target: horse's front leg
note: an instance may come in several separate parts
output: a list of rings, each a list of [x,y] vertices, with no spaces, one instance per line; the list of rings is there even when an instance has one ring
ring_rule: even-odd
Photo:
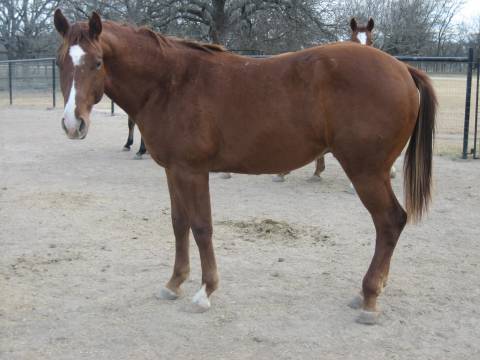
[[[171,201],[171,215],[172,223],[175,239],[175,259],[173,272],[171,277],[165,287],[160,290],[160,298],[170,300],[175,300],[182,294],[181,287],[182,283],[188,278],[190,270],[189,257],[189,236],[190,226],[188,214],[184,206],[181,201],[182,196],[178,192],[180,191],[172,184],[172,177],[166,170],[170,197]]]
[[[185,280],[189,270],[188,259],[188,229],[191,228],[193,234],[199,250],[202,270],[202,283],[200,289],[193,298],[193,302],[199,311],[206,311],[210,306],[209,296],[216,290],[219,281],[212,241],[212,225],[209,188],[209,172],[198,173],[183,169],[171,168],[166,170],[172,206],[172,221],[174,228],[176,240],[176,253],[174,271],[171,279],[167,284],[166,288],[178,294],[180,284]]]

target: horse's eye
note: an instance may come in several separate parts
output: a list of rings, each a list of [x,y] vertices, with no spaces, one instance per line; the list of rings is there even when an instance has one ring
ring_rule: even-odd
[[[98,70],[100,69],[102,65],[102,61],[101,60],[97,60],[96,65],[96,69]]]

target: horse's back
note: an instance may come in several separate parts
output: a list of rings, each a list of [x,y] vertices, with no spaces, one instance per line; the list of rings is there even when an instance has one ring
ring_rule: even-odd
[[[224,160],[233,165],[229,170],[243,172],[257,172],[256,167],[268,168],[267,172],[283,171],[304,165],[325,151],[339,151],[347,145],[358,154],[360,148],[366,151],[370,148],[372,152],[381,147],[388,153],[398,151],[399,143],[403,147],[412,131],[418,109],[418,96],[415,85],[404,64],[389,55],[378,50],[351,43],[339,43],[317,47],[261,60],[254,60],[245,67],[252,67],[252,73],[246,72],[231,85],[233,89],[225,90],[223,107],[229,103],[229,108],[217,122],[222,138]],[[234,102],[227,92],[236,92],[235,88],[245,90],[242,94],[236,93]]]

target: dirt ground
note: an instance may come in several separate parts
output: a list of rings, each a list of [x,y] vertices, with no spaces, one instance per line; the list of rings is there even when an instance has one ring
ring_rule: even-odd
[[[383,312],[378,325],[366,326],[355,323],[358,312],[346,306],[358,291],[373,251],[374,230],[370,217],[356,196],[348,193],[348,180],[333,157],[326,157],[327,168],[320,182],[308,182],[314,164],[291,173],[285,183],[273,183],[269,175],[256,176],[236,175],[228,181],[211,174],[215,247],[221,279],[219,290],[213,294],[211,311],[201,314],[191,313],[190,301],[200,284],[199,252],[191,245],[192,273],[184,288],[186,296],[174,302],[159,300],[154,296],[171,275],[174,252],[174,239],[170,223],[170,205],[164,172],[148,157],[141,161],[133,160],[134,152],[120,151],[127,135],[126,118],[95,111],[89,135],[84,141],[69,141],[60,128],[61,111],[2,107],[0,111],[0,359],[328,359],[480,359],[480,160],[459,161],[449,157],[435,157],[435,196],[431,213],[419,226],[407,225],[394,255],[389,284],[379,303]],[[402,198],[401,175],[392,181],[397,195]]]

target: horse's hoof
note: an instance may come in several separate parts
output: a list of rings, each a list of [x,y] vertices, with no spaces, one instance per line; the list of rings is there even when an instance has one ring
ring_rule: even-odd
[[[348,304],[349,307],[353,309],[360,309],[363,305],[363,296],[359,294],[357,294]]]
[[[284,182],[285,180],[284,176],[280,175],[275,175],[272,179],[273,182]]]
[[[322,179],[320,175],[314,174],[309,178],[309,181],[314,182],[320,182]]]
[[[207,311],[211,306],[211,305],[210,301],[206,293],[206,286],[204,283],[201,288],[194,296],[192,300],[192,303],[194,307],[193,311],[199,313]]]
[[[158,298],[164,300],[175,300],[179,298],[179,295],[175,292],[165,287],[162,287],[158,295],[155,296]]]
[[[230,173],[220,173],[220,178],[223,179],[230,179],[232,177]]]
[[[126,146],[125,146],[121,149],[124,151],[130,151],[130,147]]]
[[[359,315],[356,320],[357,323],[368,325],[373,325],[378,323],[380,312],[376,311],[371,311],[361,310],[360,314]]]
[[[143,155],[141,154],[136,154],[134,158],[134,160],[142,160],[143,159]]]
[[[396,176],[396,170],[394,166],[392,166],[390,172],[390,178],[394,179]]]

